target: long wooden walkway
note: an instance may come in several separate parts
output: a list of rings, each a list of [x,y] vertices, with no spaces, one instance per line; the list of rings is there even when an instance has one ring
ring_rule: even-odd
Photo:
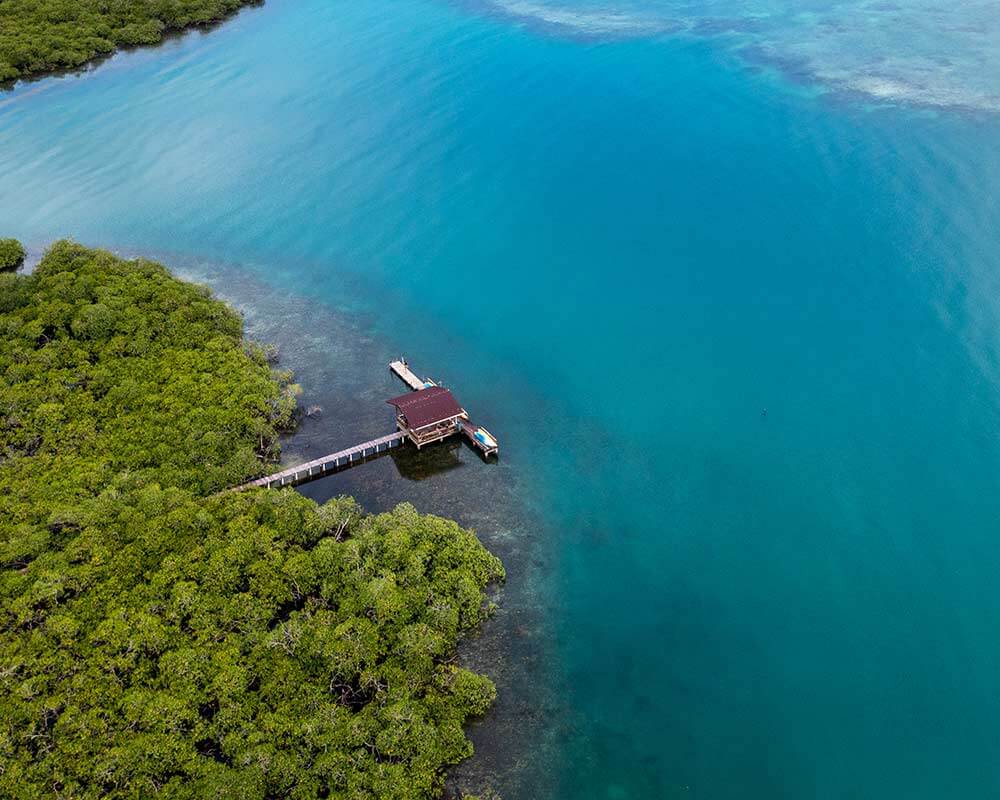
[[[257,487],[267,488],[297,485],[326,473],[360,462],[366,458],[400,446],[407,436],[401,430],[394,433],[355,446],[287,469],[261,478],[238,487],[238,489]]]

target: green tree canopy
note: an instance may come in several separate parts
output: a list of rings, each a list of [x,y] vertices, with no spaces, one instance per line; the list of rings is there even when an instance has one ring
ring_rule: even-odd
[[[286,375],[273,375],[259,349],[243,345],[240,318],[204,290],[175,280],[160,267],[63,242],[53,247],[30,277],[0,274],[0,597],[0,797],[428,798],[440,793],[443,769],[472,753],[462,727],[470,716],[484,713],[496,693],[492,683],[454,663],[456,640],[485,618],[484,586],[503,577],[502,566],[469,531],[404,505],[387,514],[367,515],[347,497],[320,506],[292,491],[217,492],[258,473],[276,453],[276,431],[289,422],[293,404]]]
[[[24,262],[26,255],[24,248],[18,240],[10,238],[0,239],[0,272],[13,271],[19,268]]]
[[[47,71],[75,68],[99,56],[106,55],[121,47],[155,44],[169,31],[221,20],[242,6],[252,4],[259,0],[87,0],[1,0],[0,5],[0,83]]]

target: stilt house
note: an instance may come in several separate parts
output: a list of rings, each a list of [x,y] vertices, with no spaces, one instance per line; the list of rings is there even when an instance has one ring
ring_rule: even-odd
[[[458,403],[450,391],[442,387],[430,386],[386,401],[397,409],[396,423],[399,430],[405,432],[412,442],[419,448],[423,446],[446,438],[459,430],[463,421],[468,420],[468,414]]]

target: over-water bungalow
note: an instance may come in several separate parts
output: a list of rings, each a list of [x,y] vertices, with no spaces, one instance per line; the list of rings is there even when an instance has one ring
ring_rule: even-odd
[[[468,415],[449,390],[438,386],[431,386],[385,401],[397,409],[396,423],[399,430],[405,432],[412,442],[418,447],[442,440],[461,430],[463,422],[468,420]]]

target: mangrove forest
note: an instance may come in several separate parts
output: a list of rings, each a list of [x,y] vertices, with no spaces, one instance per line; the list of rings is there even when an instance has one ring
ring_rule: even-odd
[[[348,497],[318,505],[291,490],[231,492],[226,488],[264,472],[279,454],[279,433],[294,421],[296,388],[289,374],[274,371],[261,348],[245,341],[241,317],[202,288],[177,280],[159,265],[60,241],[30,274],[0,273],[0,796],[7,798],[432,798],[441,793],[444,769],[472,753],[462,725],[486,711],[496,694],[492,682],[456,663],[456,643],[491,612],[484,589],[504,576],[502,565],[469,530],[403,505],[387,513],[368,514]]]
[[[107,55],[123,47],[160,43],[166,33],[221,20],[245,5],[256,4],[260,0],[115,0],[1,0],[0,5],[0,83],[51,71],[77,68],[98,57]]]

